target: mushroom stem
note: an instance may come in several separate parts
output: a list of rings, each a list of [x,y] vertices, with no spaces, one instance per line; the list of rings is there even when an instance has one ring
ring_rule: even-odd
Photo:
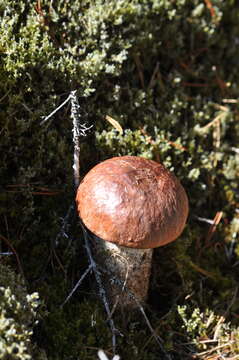
[[[107,286],[106,290],[110,302],[113,307],[117,305],[125,308],[127,307],[131,309],[138,307],[134,297],[143,305],[146,302],[147,298],[151,268],[152,253],[154,249],[137,249],[120,246],[110,242],[105,241],[95,236],[93,247],[94,247],[95,259],[108,274],[108,281],[106,281]],[[114,279],[118,279],[122,286],[115,283]],[[111,273],[112,278],[109,277]],[[133,294],[134,298],[130,295]]]

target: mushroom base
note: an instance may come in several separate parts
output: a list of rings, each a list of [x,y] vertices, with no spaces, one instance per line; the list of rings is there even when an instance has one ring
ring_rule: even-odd
[[[94,242],[94,257],[96,261],[104,271],[102,273],[105,287],[109,301],[113,307],[113,308],[118,305],[125,308],[137,308],[137,302],[135,298],[142,304],[146,301],[148,292],[149,281],[151,269],[152,249],[138,249],[123,247],[110,242],[104,241],[99,238],[95,237]]]

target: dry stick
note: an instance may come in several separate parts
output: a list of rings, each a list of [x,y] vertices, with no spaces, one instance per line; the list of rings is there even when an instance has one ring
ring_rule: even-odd
[[[102,283],[101,275],[95,262],[92,255],[88,238],[88,235],[86,230],[83,224],[81,222],[81,225],[83,232],[85,242],[85,246],[90,264],[93,270],[96,280],[98,286],[99,294],[102,300],[108,317],[108,321],[111,329],[112,335],[112,340],[113,352],[115,355],[116,345],[116,335],[122,335],[116,328],[114,324],[114,322],[111,316],[111,313],[105,290]]]
[[[69,101],[71,97],[71,92],[70,94],[66,100],[55,109],[47,116],[45,117],[44,118],[41,122],[40,124],[41,126],[45,124],[54,114],[58,111]]]
[[[62,226],[60,230],[55,239],[55,244],[53,245],[57,246],[59,243],[59,239],[62,235],[63,236],[68,239],[70,237],[67,234],[66,230],[70,222],[70,219],[75,210],[75,205],[76,204],[72,203],[69,208],[66,215],[65,216],[62,221]]]
[[[72,91],[70,96],[71,106],[71,116],[73,120],[73,132],[74,154],[74,159],[73,164],[75,189],[77,189],[79,184],[80,168],[80,137],[87,135],[87,131],[91,129],[93,125],[87,128],[86,124],[82,124],[80,117],[80,106],[77,98],[76,91]],[[88,235],[82,223],[81,225],[83,232],[85,242],[85,246],[87,253],[89,262],[89,266],[88,270],[92,269],[95,276],[96,280],[99,290],[99,294],[101,298],[105,308],[108,317],[108,321],[111,329],[112,335],[112,342],[113,352],[115,355],[116,345],[116,334],[120,334],[116,328],[113,320],[111,316],[111,313],[105,290],[102,282],[101,275],[93,258],[90,247],[88,239]],[[83,275],[87,275],[89,271],[87,271]],[[72,295],[74,291],[73,288]]]
[[[57,112],[66,104],[70,101],[71,103],[71,116],[73,120],[73,129],[74,155],[73,165],[74,173],[74,177],[75,187],[77,188],[79,184],[80,164],[80,137],[84,137],[87,136],[87,132],[94,126],[92,125],[88,127],[85,123],[81,123],[80,118],[80,107],[76,93],[78,92],[75,90],[70,92],[70,94],[64,102],[62,103],[47,116],[41,121],[40,125],[43,125]]]
[[[71,103],[71,116],[73,120],[73,130],[74,154],[73,166],[74,172],[74,183],[76,189],[79,185],[80,163],[79,159],[80,157],[80,136],[87,136],[86,132],[94,125],[87,127],[86,124],[81,124],[80,119],[80,106],[76,94],[76,90],[70,92],[70,95],[55,109],[47,116],[43,120],[39,125],[44,125],[50,118],[66,104],[70,101]],[[75,210],[74,204],[71,204],[68,210],[66,215],[63,220],[63,224],[61,229],[56,237],[55,242],[56,246],[58,244],[58,240],[61,235],[67,236],[65,230],[68,224],[70,218]]]
[[[89,266],[78,281],[77,283],[72,290],[63,303],[62,303],[61,307],[63,307],[68,301],[72,296],[73,294],[78,288],[81,284],[84,279],[92,269],[92,265],[89,265]]]
[[[71,99],[71,116],[73,120],[73,127],[72,131],[73,133],[74,153],[73,158],[73,162],[74,180],[75,190],[77,189],[79,185],[80,167],[80,131],[79,129],[81,124],[80,123],[80,108],[78,100],[76,95],[76,91],[72,91],[71,94],[70,101]]]

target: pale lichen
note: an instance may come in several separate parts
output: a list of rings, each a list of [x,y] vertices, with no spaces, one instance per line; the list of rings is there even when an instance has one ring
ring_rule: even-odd
[[[33,344],[32,341],[33,328],[37,321],[37,309],[39,306],[39,298],[38,293],[27,294],[26,288],[21,277],[15,274],[10,268],[0,264],[0,360],[28,360],[32,359]]]

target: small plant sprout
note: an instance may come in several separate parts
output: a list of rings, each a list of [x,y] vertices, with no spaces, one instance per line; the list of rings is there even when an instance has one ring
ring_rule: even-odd
[[[95,258],[101,268],[109,273],[110,279],[107,283],[107,292],[112,305],[120,304],[120,306],[132,308],[136,306],[138,301],[144,303],[147,297],[151,267],[152,249],[169,243],[175,240],[182,232],[188,216],[188,200],[185,191],[177,178],[162,165],[154,161],[134,156],[124,156],[109,159],[95,166],[85,177],[78,188],[76,200],[79,215],[85,225],[92,234],[92,246]]]

